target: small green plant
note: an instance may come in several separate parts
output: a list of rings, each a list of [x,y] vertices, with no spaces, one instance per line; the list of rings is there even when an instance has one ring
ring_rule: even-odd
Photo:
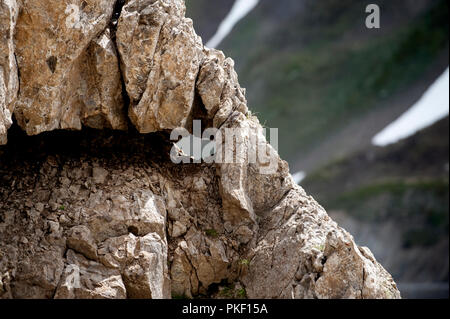
[[[246,293],[246,292],[245,288],[241,288],[239,289],[238,289],[237,293],[237,297],[243,299],[247,298]]]
[[[250,262],[248,259],[242,259],[240,262],[240,264],[245,266],[249,266]]]
[[[61,205],[59,208],[59,210],[64,211],[66,209],[64,205]]]
[[[227,298],[232,298],[233,296],[233,292],[234,286],[231,285],[223,287],[219,294],[220,294],[220,296]]]
[[[218,237],[218,232],[214,229],[207,229],[205,232],[207,236],[212,237]]]
[[[313,247],[322,252],[324,252],[325,248],[325,245],[324,244],[318,245],[317,245]]]

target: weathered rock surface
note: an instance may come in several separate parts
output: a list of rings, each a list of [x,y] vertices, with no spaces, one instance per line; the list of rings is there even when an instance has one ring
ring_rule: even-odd
[[[162,0],[158,1],[140,0],[131,0],[123,7],[117,30],[117,41],[123,67],[126,88],[131,100],[129,115],[132,122],[141,133],[148,133],[166,129],[173,129],[185,125],[193,106],[196,79],[203,54],[201,40],[194,32],[191,20],[184,17],[185,9],[184,0]]]
[[[68,250],[66,259],[67,265],[60,280],[60,283],[53,298],[57,299],[126,299],[126,290],[119,271],[118,270],[110,269],[97,262],[89,260],[71,250]]]
[[[322,207],[291,179],[287,165],[267,142],[257,119],[248,112],[244,89],[240,88],[233,61],[218,51],[204,48],[189,19],[184,18],[184,4],[182,0],[60,1],[56,4],[37,0],[20,2],[20,12],[14,1],[1,1],[1,16],[18,15],[17,23],[1,18],[1,30],[15,30],[14,42],[11,36],[1,37],[0,82],[0,119],[0,136],[4,144],[13,106],[18,125],[29,135],[58,129],[81,130],[83,125],[92,128],[126,129],[128,117],[139,132],[94,131],[87,128],[77,133],[59,131],[28,138],[16,127],[10,130],[10,142],[0,149],[0,298],[158,298],[206,296],[211,297],[288,298],[396,298],[401,297],[393,280],[367,249],[356,246],[351,236],[330,219]],[[189,122],[197,116],[227,137],[231,131],[236,143],[229,144],[223,139],[216,154],[223,162],[177,165],[170,161],[170,142],[165,131],[179,126],[189,128]],[[14,104],[17,81],[14,52],[20,72],[20,92]]]
[[[240,86],[238,82],[238,77],[234,69],[234,61],[230,58],[225,58],[222,52],[212,49],[205,49],[207,55],[201,68],[197,85],[198,94],[201,98],[208,115],[214,120],[214,127],[221,127],[225,121],[233,111],[238,111],[244,114],[248,112],[245,97],[245,91]]]
[[[54,3],[47,1],[22,1],[14,38],[16,55],[20,71],[20,93],[17,99],[15,114],[20,126],[30,135],[57,129],[81,129],[83,125],[96,128],[126,129],[126,119],[123,106],[119,67],[115,45],[111,39],[111,32],[108,27],[113,13],[115,0],[101,0],[73,1],[65,0]]]
[[[6,144],[7,140],[7,131],[12,123],[12,113],[19,86],[18,80],[17,67],[14,52],[14,44],[13,37],[19,11],[16,0],[2,0],[0,3],[0,145]]]
[[[247,273],[243,278],[243,282],[247,288],[248,296],[254,298],[387,298],[400,296],[391,278],[386,272],[375,260],[367,248],[357,247],[348,233],[331,220],[323,209],[299,187],[295,186],[276,207],[263,215],[258,241],[250,255],[250,266]],[[265,281],[264,286],[258,283]]]

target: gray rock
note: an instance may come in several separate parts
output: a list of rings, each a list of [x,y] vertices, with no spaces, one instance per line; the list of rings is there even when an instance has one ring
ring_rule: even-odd
[[[117,30],[117,41],[123,67],[126,88],[132,100],[129,110],[129,116],[132,122],[141,133],[148,133],[166,129],[173,129],[185,125],[193,106],[196,79],[203,55],[201,39],[194,32],[191,20],[184,17],[185,11],[184,0],[163,0],[155,1],[131,0],[123,7]]]
[[[94,183],[99,184],[103,184],[105,181],[109,173],[106,169],[99,167],[94,167],[93,170],[93,177]]]
[[[19,86],[18,72],[14,54],[15,49],[13,40],[17,20],[19,12],[19,8],[16,0],[9,1],[2,1],[0,4],[0,66],[0,145],[7,143],[7,131],[12,123],[11,117],[14,109],[14,105]]]
[[[126,299],[126,290],[120,274],[118,270],[109,269],[94,261],[90,261],[82,256],[77,254],[71,250],[67,251],[67,263],[62,277],[55,294],[55,299]]]
[[[92,260],[97,260],[97,246],[89,228],[83,225],[79,225],[74,227],[69,230],[67,237],[67,246],[77,252]]]
[[[171,236],[175,238],[178,237],[179,237],[185,234],[187,230],[186,226],[180,222],[179,221],[175,221],[172,226],[172,234]]]
[[[112,16],[115,0],[88,1],[83,3],[64,0],[51,5],[44,1],[21,1],[21,14],[18,18],[14,36],[15,52],[21,73],[20,79],[21,85],[14,112],[20,126],[30,135],[57,129],[72,129],[81,130],[83,125],[99,129],[103,128],[126,129],[126,116],[123,108],[122,93],[117,55],[110,37],[110,31],[107,26]]]

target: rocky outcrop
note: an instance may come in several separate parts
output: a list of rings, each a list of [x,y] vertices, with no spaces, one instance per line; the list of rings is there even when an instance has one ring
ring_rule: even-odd
[[[21,88],[14,106],[14,113],[20,127],[29,135],[60,129],[84,130],[78,133],[58,132],[42,134],[33,138],[24,136],[15,127],[9,143],[0,150],[0,297],[8,298],[158,298],[206,296],[223,298],[223,286],[234,287],[237,296],[253,298],[398,298],[399,293],[393,280],[366,248],[357,247],[351,236],[330,219],[322,207],[291,179],[287,165],[267,142],[257,118],[248,113],[244,91],[239,84],[233,61],[217,51],[204,48],[192,27],[192,21],[184,17],[184,3],[180,0],[66,1],[53,5],[38,0],[21,3],[13,43],[20,75]],[[170,161],[170,142],[166,131],[178,127],[190,128],[190,121],[197,118],[214,127],[224,139],[218,144],[215,163],[177,164]],[[93,131],[88,128],[126,130],[128,119],[138,132]],[[235,142],[226,144],[231,132]]]
[[[6,144],[7,140],[7,131],[12,123],[11,117],[19,86],[17,68],[14,52],[14,43],[13,38],[19,10],[17,5],[16,0],[0,1],[0,145]]]
[[[131,121],[141,133],[148,133],[166,129],[172,129],[186,125],[186,121],[192,110],[197,73],[203,56],[201,39],[194,32],[191,20],[184,17],[185,9],[183,0],[175,0],[149,1],[135,0],[129,2],[123,7],[117,30],[117,42],[121,56],[126,87],[131,100],[131,104],[128,111]]]
[[[83,125],[95,128],[125,129],[127,122],[123,111],[122,88],[117,54],[109,25],[112,18],[115,0],[87,1],[77,1],[66,0],[53,3],[46,1],[22,1],[14,38],[16,56],[20,71],[20,90],[15,107],[15,115],[20,126],[30,135],[57,129],[81,129]]]

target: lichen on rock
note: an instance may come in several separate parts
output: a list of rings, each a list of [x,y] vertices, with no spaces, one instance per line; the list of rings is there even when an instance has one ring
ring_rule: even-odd
[[[330,219],[324,209],[300,187],[294,184],[287,164],[267,142],[258,119],[249,114],[244,89],[240,87],[233,60],[216,50],[205,48],[193,29],[192,21],[184,16],[185,9],[183,0],[60,1],[56,4],[41,0],[21,1],[3,0],[0,4],[0,27],[11,35],[0,38],[0,142],[5,145],[13,111],[19,127],[32,137],[27,137],[15,125],[10,131],[10,143],[0,148],[0,298],[118,298],[223,297],[214,287],[231,283],[242,288],[248,298],[400,298],[395,282],[366,248],[358,247],[351,236]],[[170,161],[170,142],[166,131],[179,127],[190,128],[188,123],[200,115],[203,122],[210,124],[224,135],[234,129],[237,142],[229,150],[238,161],[177,165]],[[249,153],[256,145],[270,161],[252,160]],[[14,56],[20,73],[20,93]]]

